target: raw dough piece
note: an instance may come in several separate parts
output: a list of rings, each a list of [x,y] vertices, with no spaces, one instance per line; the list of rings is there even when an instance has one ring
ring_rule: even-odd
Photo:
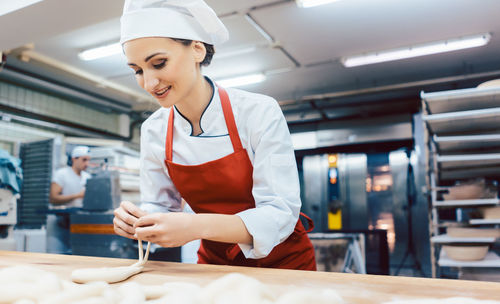
[[[101,296],[103,293],[109,286],[106,282],[92,282],[92,283],[81,285],[75,288],[71,288],[59,293],[56,295],[47,298],[39,302],[41,304],[68,304],[94,297]]]
[[[104,281],[108,283],[114,283],[118,282],[123,281],[136,274],[142,271],[143,267],[141,266],[130,265],[130,266],[94,268],[78,269],[72,272],[71,277],[72,281],[78,283],[85,283],[97,281]]]
[[[205,287],[201,292],[199,296],[199,303],[208,304],[236,303],[243,304],[272,303],[276,296],[269,290],[267,286],[254,278],[237,273],[231,273],[216,280]]]
[[[85,283],[97,281],[104,281],[108,283],[114,283],[118,282],[123,281],[136,274],[141,272],[144,266],[147,261],[149,254],[150,246],[150,242],[148,242],[145,257],[143,254],[143,250],[142,241],[138,239],[139,249],[139,261],[129,266],[114,267],[92,268],[77,269],[72,272],[71,277],[72,281],[78,283]]]
[[[90,298],[74,302],[71,304],[108,304],[113,303],[115,302],[110,302],[104,297],[92,297]]]
[[[202,289],[199,285],[193,283],[179,282],[168,282],[161,286],[164,293],[161,298],[145,302],[145,303],[150,304],[163,304],[167,303],[172,304],[200,304],[200,301],[198,301],[199,295]]]
[[[41,299],[42,295],[47,294],[55,294],[62,290],[61,282],[55,274],[32,267],[26,266],[16,266],[5,268],[0,270],[0,303],[12,303],[16,301],[22,300],[26,301],[31,300],[35,301]]]
[[[452,297],[454,298],[436,299],[428,299],[406,300],[400,300],[389,302],[383,304],[500,304],[500,301],[486,300],[479,300],[470,298],[458,297]]]
[[[201,289],[201,287],[197,285],[192,283],[178,282],[168,282],[162,285],[141,285],[142,291],[148,300],[161,300],[156,302],[157,303],[165,303],[165,297],[171,296],[172,294],[179,293],[192,296],[197,296]],[[154,301],[150,303],[155,303]]]
[[[127,282],[118,287],[118,291],[122,297],[119,303],[120,304],[132,304],[143,303],[146,301],[146,297],[143,292],[143,290],[140,284],[135,282]]]

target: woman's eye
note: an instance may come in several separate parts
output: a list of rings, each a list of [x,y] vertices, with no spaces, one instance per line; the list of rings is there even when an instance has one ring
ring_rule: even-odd
[[[161,62],[157,64],[153,64],[153,67],[156,69],[160,69],[164,67],[166,62],[165,58],[164,60],[161,60]]]
[[[135,74],[138,75],[142,74],[142,70],[137,70],[136,69]]]

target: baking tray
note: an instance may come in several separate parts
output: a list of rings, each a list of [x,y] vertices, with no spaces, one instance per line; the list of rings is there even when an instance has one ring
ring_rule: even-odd
[[[421,98],[426,102],[428,110],[432,114],[471,110],[480,109],[500,107],[500,88],[472,88],[468,89],[463,89],[432,93],[421,93]]]

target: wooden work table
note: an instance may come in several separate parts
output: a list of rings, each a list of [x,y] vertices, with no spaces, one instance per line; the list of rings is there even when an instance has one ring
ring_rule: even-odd
[[[439,298],[452,297],[469,297],[477,299],[500,300],[500,283],[454,280],[400,277],[305,271],[268,269],[243,267],[185,264],[168,262],[148,261],[143,272],[129,279],[142,284],[159,285],[166,282],[177,281],[191,282],[204,285],[228,273],[236,272],[253,277],[281,292],[287,289],[306,288],[334,288],[348,303],[358,304],[371,303],[381,303],[395,299]],[[70,280],[70,274],[74,269],[83,268],[123,266],[133,264],[136,260],[34,253],[7,251],[0,251],[0,268],[19,265],[31,266],[58,274],[61,279]]]

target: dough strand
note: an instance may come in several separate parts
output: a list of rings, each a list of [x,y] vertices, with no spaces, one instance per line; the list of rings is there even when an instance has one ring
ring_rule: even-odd
[[[150,248],[150,243],[149,241],[146,249],[146,253],[144,255],[142,241],[138,239],[139,258],[137,262],[129,266],[112,267],[92,268],[77,269],[72,272],[71,277],[72,281],[76,283],[86,283],[98,281],[103,281],[109,283],[113,283],[120,282],[126,280],[132,276],[139,273],[143,270],[144,266],[148,260]]]

